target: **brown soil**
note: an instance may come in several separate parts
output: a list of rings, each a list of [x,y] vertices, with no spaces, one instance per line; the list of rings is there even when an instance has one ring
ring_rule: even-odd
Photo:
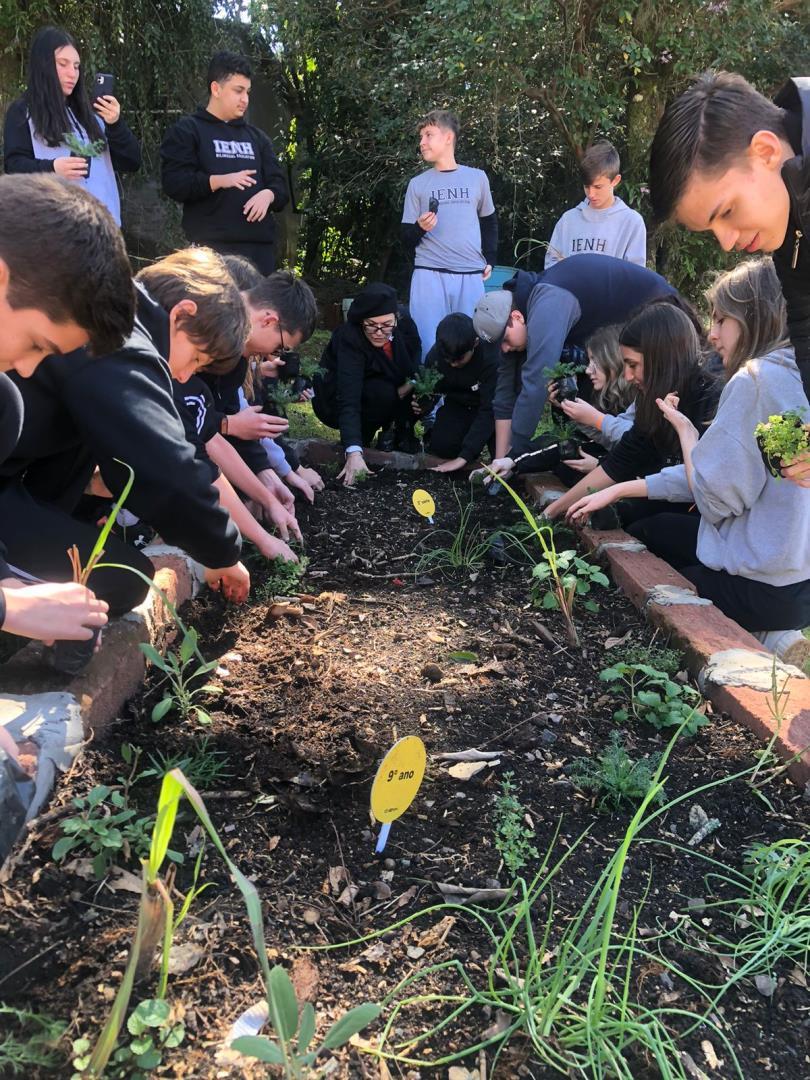
[[[615,702],[597,676],[623,649],[605,642],[628,635],[627,644],[650,642],[650,632],[621,593],[597,588],[598,613],[577,609],[582,650],[566,646],[560,616],[530,606],[527,567],[486,565],[477,573],[415,575],[414,550],[429,550],[431,527],[414,513],[409,498],[418,483],[430,489],[437,501],[436,528],[455,527],[459,510],[449,479],[381,474],[351,492],[332,481],[315,508],[301,511],[310,565],[292,612],[273,619],[268,600],[235,610],[210,593],[194,603],[185,618],[198,628],[206,655],[222,657],[217,679],[225,692],[206,703],[213,717],[210,747],[228,755],[229,776],[203,795],[234,861],[255,883],[263,899],[270,960],[292,965],[300,992],[314,1001],[323,1024],[363,1000],[379,1000],[403,977],[425,965],[458,959],[474,979],[490,951],[475,921],[456,911],[450,925],[440,912],[369,943],[335,951],[301,953],[296,947],[351,941],[441,900],[438,882],[480,888],[509,884],[494,843],[494,806],[504,772],[511,771],[543,852],[559,826],[558,854],[589,830],[536,912],[559,928],[575,915],[626,829],[632,809],[604,813],[566,777],[571,760],[603,751],[612,730]],[[73,1021],[72,1034],[96,1034],[120,980],[135,919],[136,896],[68,872],[49,858],[71,798],[122,775],[121,743],[134,743],[147,753],[186,754],[202,729],[173,717],[155,726],[148,716],[161,691],[155,678],[102,745],[93,742],[57,792],[53,806],[2,883],[5,907],[0,916],[0,999]],[[209,845],[202,880],[214,883],[195,904],[177,939],[204,946],[197,966],[170,980],[169,995],[185,1011],[186,1042],[165,1057],[164,1076],[204,1078],[225,1075],[213,1061],[216,1049],[236,1015],[263,996],[241,898]],[[783,964],[771,999],[747,980],[724,998],[719,1011],[746,1080],[775,1076],[797,1080],[808,1075],[810,1001],[798,967]],[[738,780],[703,794],[698,802],[722,827],[702,844],[700,851],[738,868],[748,845],[807,834],[810,805],[781,777],[766,789],[770,808]],[[430,754],[474,748],[499,751],[499,761],[465,782],[448,775],[448,764],[430,758],[425,781],[411,809],[395,824],[384,855],[376,856],[367,800],[376,765],[397,737],[419,734]],[[645,895],[641,926],[672,926],[672,912],[701,921],[688,902],[708,895],[700,862],[652,842],[634,846],[626,867],[617,922],[624,929]],[[756,742],[720,715],[707,728],[677,745],[667,768],[668,799],[753,765]],[[665,999],[686,1010],[698,1008],[696,994],[655,966],[639,970],[633,992],[652,1005]],[[495,1018],[471,1011],[430,1044],[429,1058],[475,1043]],[[494,1076],[550,1077],[518,1038],[499,1062]],[[691,798],[657,820],[644,839],[685,843]],[[718,1065],[711,1069],[701,1042],[714,1036],[701,1028],[683,1043],[696,1064],[712,1077],[732,1077],[729,1055],[715,1038]],[[494,499],[478,491],[474,518],[487,531],[518,516],[504,494]],[[375,1060],[354,1050],[341,1054],[335,1076],[384,1077]],[[720,981],[724,965],[708,951],[678,958],[694,977]],[[664,748],[653,728],[628,726],[626,744],[635,757]],[[144,813],[154,809],[158,781],[148,777],[133,786],[133,800]],[[427,1009],[398,1023],[404,1034],[417,1034],[436,1013]],[[179,822],[174,845],[183,851],[195,824],[189,813]],[[418,1070],[392,1066],[391,1076],[447,1075],[447,1067]],[[633,1076],[658,1076],[650,1064],[638,1061]],[[474,663],[454,662],[453,651],[473,652]],[[155,992],[149,980],[136,989],[136,1001]],[[177,878],[184,891],[192,859]]]

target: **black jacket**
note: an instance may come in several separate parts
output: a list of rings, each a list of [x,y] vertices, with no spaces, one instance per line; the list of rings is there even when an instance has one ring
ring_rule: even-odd
[[[332,399],[336,405],[340,433],[343,447],[362,444],[362,395],[364,381],[374,378],[383,379],[399,387],[413,375],[418,365],[421,345],[416,325],[409,316],[401,315],[393,334],[393,357],[389,360],[382,348],[375,347],[367,338],[361,325],[347,322],[338,327],[332,334],[322,356],[320,368],[315,379],[316,393]]]
[[[199,243],[272,243],[276,233],[272,215],[286,205],[289,196],[284,174],[267,135],[241,118],[230,122],[222,121],[200,106],[195,113],[182,118],[168,130],[160,148],[162,185],[167,196],[183,204],[183,228],[189,240]],[[255,170],[256,185],[245,189],[230,188],[211,191],[209,179],[213,175],[238,172],[247,169]],[[265,188],[273,191],[274,199],[264,219],[259,222],[248,222],[243,210],[246,203],[257,193]]]
[[[479,342],[469,362],[462,368],[452,367],[436,345],[429,351],[425,361],[425,367],[435,367],[443,376],[435,391],[445,396],[446,401],[477,413],[463,441],[458,456],[469,462],[476,460],[494,433],[494,420],[492,406],[498,374],[499,352],[497,345]]]
[[[786,110],[788,127],[796,156],[784,163],[781,172],[790,196],[790,220],[784,244],[773,255],[774,264],[781,283],[787,309],[788,328],[806,395],[810,400],[810,77],[790,79],[776,97],[775,103]]]
[[[667,445],[659,444],[641,430],[636,422],[611,449],[599,464],[615,484],[660,472],[663,468],[683,462],[679,441],[667,430],[669,441]],[[687,388],[680,395],[679,410],[690,419],[701,436],[716,414],[718,402],[724,383],[703,370],[698,368]]]
[[[6,113],[4,127],[4,169],[6,173],[54,173],[54,164],[52,160],[42,160],[35,158],[29,125],[26,102],[21,98],[11,104]],[[122,118],[114,124],[105,126],[104,134],[107,142],[113,168],[117,173],[132,172],[139,170],[142,161],[140,144]]]
[[[23,398],[25,415],[22,432],[14,454],[0,466],[0,478],[25,475],[25,486],[34,497],[73,511],[96,463],[114,496],[121,492],[128,473],[112,459],[128,462],[136,476],[125,507],[156,528],[165,542],[178,545],[203,565],[216,568],[233,565],[240,557],[241,539],[210,482],[210,471],[196,458],[172,399],[172,384],[164,356],[168,355],[168,316],[139,288],[137,316],[133,332],[119,351],[104,357],[90,357],[84,350],[46,358],[29,379],[11,375]]]

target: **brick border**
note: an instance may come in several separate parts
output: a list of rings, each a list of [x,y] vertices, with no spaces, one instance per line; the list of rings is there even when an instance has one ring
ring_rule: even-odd
[[[711,604],[675,603],[666,606],[650,599],[650,590],[657,585],[673,586],[696,596],[694,586],[667,563],[645,549],[638,551],[638,542],[623,530],[599,531],[577,525],[577,530],[586,548],[608,564],[614,581],[653,625],[659,628],[684,651],[689,672],[700,680],[711,657],[724,650],[741,649],[770,656],[758,640]],[[705,680],[704,693],[716,707],[750,730],[765,743],[774,738],[773,751],[784,762],[800,755],[787,769],[788,776],[799,786],[810,784],[810,679],[798,674],[789,680],[787,697],[782,704],[783,719],[779,729],[768,707],[769,693],[745,687],[727,686]],[[546,474],[529,474],[525,479],[526,487],[536,502],[545,488],[561,486],[556,478]]]

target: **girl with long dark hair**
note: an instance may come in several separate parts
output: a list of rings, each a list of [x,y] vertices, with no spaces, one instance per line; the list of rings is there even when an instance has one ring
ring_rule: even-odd
[[[4,168],[7,173],[51,173],[84,186],[106,206],[120,225],[120,201],[115,172],[133,172],[141,166],[141,153],[138,141],[122,119],[119,101],[112,94],[96,98],[92,105],[81,77],[81,61],[74,39],[62,28],[47,27],[40,30],[33,39],[29,61],[27,90],[7,111],[4,130]],[[101,153],[88,162],[83,156],[72,155],[64,140],[71,133],[84,143],[94,143]]]

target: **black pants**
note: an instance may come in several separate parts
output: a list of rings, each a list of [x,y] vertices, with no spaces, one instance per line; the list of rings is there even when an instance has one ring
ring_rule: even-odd
[[[361,400],[361,433],[363,446],[369,447],[377,430],[394,423],[400,428],[412,428],[415,420],[410,404],[410,395],[404,399],[400,398],[396,386],[388,380],[377,377],[364,379]],[[315,396],[312,401],[313,410],[317,418],[327,426],[334,428],[340,427],[338,404],[333,389],[318,379],[316,373],[315,384]]]
[[[697,559],[697,539],[700,519],[698,514],[660,513],[643,519],[628,527],[627,531],[647,546],[652,552],[665,560],[694,584],[700,596],[710,600],[725,614],[748,631],[802,629],[810,624],[810,581],[786,586],[777,586],[705,567]]]
[[[454,459],[460,456],[460,451],[469,431],[479,412],[477,407],[467,407],[450,399],[446,399],[437,413],[430,433],[429,446],[430,453],[445,459]],[[489,442],[491,451],[494,443],[494,430]]]
[[[34,578],[49,582],[72,581],[72,570],[67,551],[74,543],[78,547],[83,565],[89,556],[100,530],[95,526],[75,519],[55,507],[34,500],[19,481],[5,480],[0,483],[0,537],[7,550],[7,561],[10,567]],[[90,575],[88,586],[97,596],[109,604],[111,617],[124,614],[143,601],[149,587],[136,575],[126,570],[98,569]],[[151,579],[155,573],[150,560],[139,551],[110,535],[101,561],[133,567]]]
[[[275,248],[275,243],[227,243],[216,241],[207,245],[220,254],[231,254],[243,256],[252,262],[262,275],[269,275],[276,269]]]

